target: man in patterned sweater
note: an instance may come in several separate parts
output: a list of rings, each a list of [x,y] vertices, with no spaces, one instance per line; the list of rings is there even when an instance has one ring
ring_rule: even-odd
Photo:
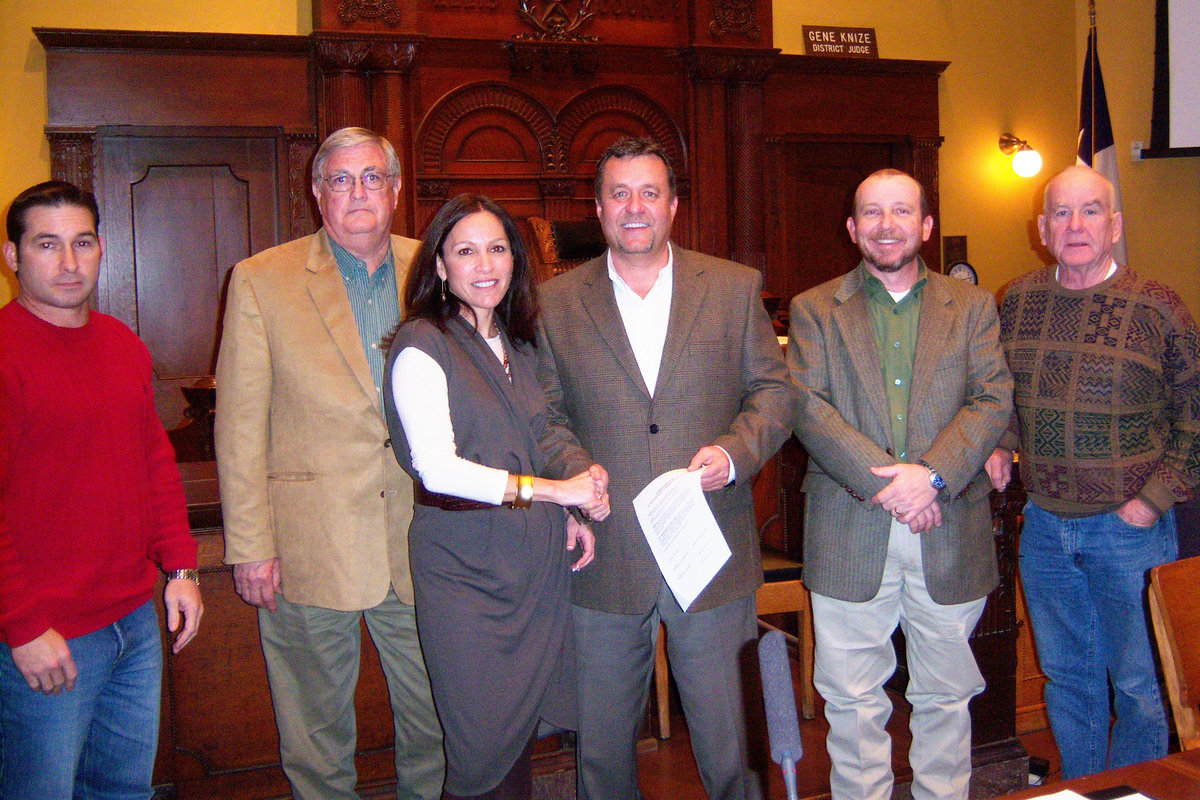
[[[1074,166],[1052,179],[1045,191],[1044,213],[1038,217],[1041,239],[1058,263],[1015,280],[1005,295],[1001,315],[1001,337],[1015,382],[1016,422],[986,466],[996,489],[1007,485],[1018,429],[1022,479],[1029,497],[1020,547],[1020,567],[1040,662],[1048,678],[1046,698],[1051,725],[1062,757],[1064,779],[1165,756],[1167,725],[1145,618],[1144,599],[1148,569],[1178,557],[1173,504],[1186,499],[1200,477],[1200,332],[1174,291],[1113,261],[1112,250],[1122,233],[1122,215],[1114,210],[1114,191],[1109,181],[1089,168]],[[1109,681],[1117,715],[1110,742]]]

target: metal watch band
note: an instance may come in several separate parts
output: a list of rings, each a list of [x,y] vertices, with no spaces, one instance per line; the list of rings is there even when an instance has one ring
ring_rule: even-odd
[[[929,478],[931,486],[939,492],[946,488],[946,482],[939,472],[923,459],[919,459],[917,463],[929,470],[930,474]]]
[[[167,581],[179,579],[189,580],[198,585],[200,584],[198,569],[179,569],[167,572]]]

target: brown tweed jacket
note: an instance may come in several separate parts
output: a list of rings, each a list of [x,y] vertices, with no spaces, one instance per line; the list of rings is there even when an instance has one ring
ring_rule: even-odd
[[[869,500],[890,481],[870,474],[869,467],[896,464],[879,353],[859,268],[795,297],[791,303],[788,366],[801,396],[794,429],[811,456],[803,489],[806,493],[804,578],[809,590],[837,599],[860,603],[873,597],[881,584],[891,520],[889,514]],[[948,482],[939,499],[943,512],[943,525],[922,536],[923,565],[929,594],[939,604],[956,604],[985,596],[998,582],[988,497],[991,485],[981,468],[1007,426],[1012,407],[1012,379],[998,340],[998,317],[994,297],[976,287],[929,271],[922,301],[909,403],[908,460],[926,459]]]
[[[599,462],[610,472],[611,517],[596,525],[596,561],[573,578],[574,604],[612,613],[643,613],[655,604],[663,580],[631,506],[633,497],[660,473],[685,466],[702,446],[716,444],[728,451],[736,470],[736,482],[706,495],[733,555],[691,608],[708,609],[752,593],[762,582],[762,568],[750,481],[785,440],[796,402],[780,349],[761,301],[762,277],[756,270],[674,247],[672,302],[668,329],[654,396],[647,390],[625,332],[603,255],[543,285],[540,290],[539,377],[547,393],[550,419],[542,444],[549,458],[548,475],[566,477]]]

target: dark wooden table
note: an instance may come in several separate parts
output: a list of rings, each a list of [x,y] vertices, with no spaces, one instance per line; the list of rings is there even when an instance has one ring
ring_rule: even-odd
[[[1089,776],[1051,784],[1004,796],[1001,800],[1017,800],[1044,796],[1069,789],[1083,795],[1124,785],[1130,787],[1153,800],[1200,800],[1200,749],[1173,754],[1162,759],[1124,767]]]

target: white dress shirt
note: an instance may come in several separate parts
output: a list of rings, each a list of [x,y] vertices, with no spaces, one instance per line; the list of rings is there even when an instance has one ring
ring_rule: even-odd
[[[654,394],[668,327],[673,287],[673,249],[668,245],[668,262],[659,272],[654,285],[643,299],[617,273],[613,264],[611,250],[607,251],[607,261],[608,273],[613,285],[616,303],[638,366],[650,395]]]
[[[668,244],[668,263],[659,271],[655,283],[644,298],[640,296],[619,276],[613,264],[611,249],[606,252],[608,275],[612,281],[616,303],[632,350],[649,393],[653,397],[655,390],[668,328],[673,289],[673,246]],[[734,482],[737,471],[725,448],[720,448],[729,462],[729,482]]]

